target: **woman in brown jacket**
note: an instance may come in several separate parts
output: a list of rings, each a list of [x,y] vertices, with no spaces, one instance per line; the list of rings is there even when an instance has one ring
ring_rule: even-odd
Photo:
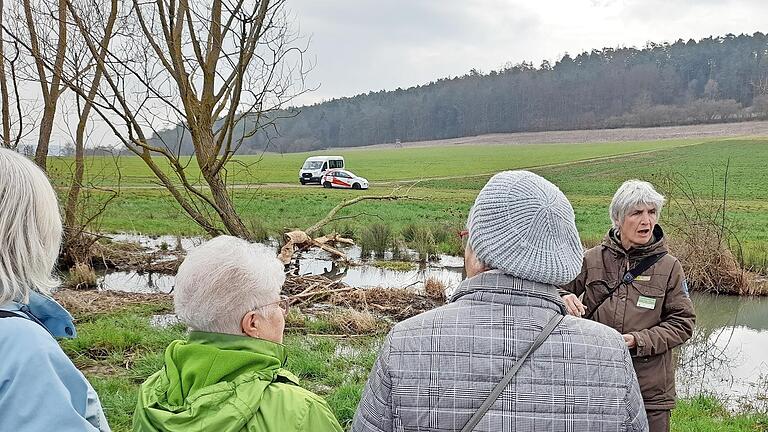
[[[664,202],[664,197],[656,191],[650,183],[630,179],[619,188],[613,198],[609,211],[613,226],[600,245],[586,251],[580,276],[563,288],[563,299],[570,314],[589,318],[614,328],[622,334],[630,351],[644,401],[651,432],[669,432],[670,411],[675,405],[675,386],[674,363],[671,349],[689,340],[693,331],[695,315],[680,262],[669,253],[662,229],[656,223]]]

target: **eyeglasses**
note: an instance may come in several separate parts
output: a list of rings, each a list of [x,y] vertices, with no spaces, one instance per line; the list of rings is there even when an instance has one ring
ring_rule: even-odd
[[[467,230],[463,230],[458,232],[458,236],[460,237],[462,244],[462,248],[466,248],[469,237],[469,231]]]
[[[273,305],[277,305],[281,309],[284,316],[288,314],[290,303],[292,299],[289,297],[284,295],[280,295],[280,300],[262,305],[257,307],[253,309],[254,311],[260,309]]]

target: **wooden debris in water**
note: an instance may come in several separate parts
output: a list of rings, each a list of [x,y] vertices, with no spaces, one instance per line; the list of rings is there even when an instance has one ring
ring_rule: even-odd
[[[291,297],[293,304],[306,305],[316,302],[324,301],[337,306],[343,306],[362,311],[370,310],[391,317],[396,320],[406,319],[444,304],[444,299],[434,299],[407,289],[383,288],[361,288],[351,287],[339,281],[334,281],[322,276],[288,276],[282,292]]]
[[[285,234],[285,243],[277,257],[284,265],[288,265],[292,260],[295,253],[301,251],[305,251],[313,247],[322,249],[330,254],[333,258],[348,262],[347,255],[330,245],[340,243],[353,246],[354,242],[350,239],[342,237],[335,233],[314,238],[310,237],[306,232],[299,230],[295,230]]]
[[[158,307],[158,311],[173,311],[173,304],[172,297],[167,294],[149,294],[112,291],[82,290],[61,289],[53,294],[54,298],[76,318],[80,318],[97,314],[101,314],[124,309],[128,306],[135,305],[149,305]]]

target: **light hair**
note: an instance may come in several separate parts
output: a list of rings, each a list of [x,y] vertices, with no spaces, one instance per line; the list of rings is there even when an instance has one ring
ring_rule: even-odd
[[[279,300],[280,291],[285,280],[284,268],[272,250],[261,244],[253,244],[239,238],[228,236],[219,236],[190,251],[178,270],[174,292],[174,303],[176,312],[180,320],[193,330],[242,335],[241,320],[246,313],[259,307]]]
[[[0,148],[0,304],[11,301],[28,302],[30,289],[48,295],[60,282],[51,274],[61,247],[62,225],[56,195],[44,172],[27,158],[11,150]]]
[[[628,213],[638,206],[643,205],[649,205],[654,207],[658,216],[660,216],[662,208],[665,202],[664,196],[658,193],[649,182],[633,179],[624,182],[618,189],[613,197],[609,210],[609,213],[614,229],[619,230],[624,219]]]

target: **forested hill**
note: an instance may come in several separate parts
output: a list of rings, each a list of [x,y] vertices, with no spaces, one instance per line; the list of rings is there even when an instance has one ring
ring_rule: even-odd
[[[279,135],[270,127],[244,140],[241,153],[259,152],[267,146],[270,151],[291,152],[386,143],[416,141],[507,132],[669,125],[746,120],[768,116],[768,37],[762,33],[751,35],[734,35],[660,44],[651,43],[643,49],[627,48],[594,50],[572,57],[567,54],[553,65],[546,61],[537,67],[530,63],[524,63],[488,73],[473,71],[461,77],[446,78],[413,88],[374,92],[269,114]],[[161,133],[168,139],[182,135],[178,128]]]

